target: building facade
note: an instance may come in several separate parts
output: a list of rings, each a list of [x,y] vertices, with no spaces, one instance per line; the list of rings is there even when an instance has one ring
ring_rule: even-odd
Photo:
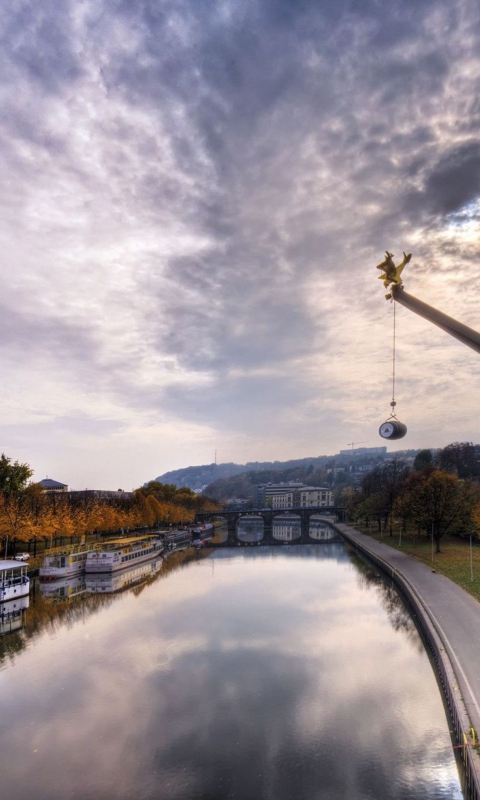
[[[285,486],[283,493],[279,492],[272,496],[272,508],[277,509],[306,508],[310,507],[329,506],[333,506],[333,492],[328,487],[311,487],[301,485],[289,490]]]
[[[271,483],[265,484],[261,484],[256,487],[255,504],[257,508],[273,507],[273,498],[278,495],[281,495],[294,489],[302,487],[302,482],[285,482],[277,484]]]

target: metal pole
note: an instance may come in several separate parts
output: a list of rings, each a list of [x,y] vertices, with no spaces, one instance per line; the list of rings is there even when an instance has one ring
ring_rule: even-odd
[[[473,559],[472,540],[472,536],[470,533],[470,573],[471,581],[473,581]]]
[[[434,524],[432,521],[431,536],[431,559],[433,563],[434,553],[433,545],[434,537]]]
[[[464,344],[480,353],[480,333],[443,313],[406,292],[401,286],[395,286],[391,289],[394,300],[415,313],[431,322]]]

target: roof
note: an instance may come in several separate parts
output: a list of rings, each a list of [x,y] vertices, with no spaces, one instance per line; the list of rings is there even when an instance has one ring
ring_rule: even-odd
[[[68,485],[67,484],[61,483],[59,482],[49,478],[45,478],[39,482],[39,485],[43,487],[44,488],[64,488]]]
[[[327,491],[331,491],[331,488],[327,487],[317,486],[310,486],[304,485],[300,487],[300,491],[320,491],[324,492]]]
[[[27,566],[25,562],[13,559],[9,559],[5,560],[0,560],[0,571],[11,568],[19,568]]]

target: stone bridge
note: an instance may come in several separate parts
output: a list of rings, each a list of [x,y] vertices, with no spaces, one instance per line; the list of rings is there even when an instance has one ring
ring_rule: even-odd
[[[221,518],[226,520],[228,528],[227,541],[215,546],[230,546],[240,544],[252,544],[273,545],[284,544],[285,540],[274,538],[273,533],[273,527],[275,519],[293,522],[300,521],[300,536],[291,542],[297,544],[302,543],[315,544],[324,540],[312,538],[309,534],[311,516],[330,516],[332,523],[336,520],[343,521],[345,511],[344,507],[326,506],[320,507],[294,508],[286,510],[278,509],[257,509],[241,511],[199,512],[196,516],[196,523],[201,523]],[[260,542],[250,543],[238,539],[237,528],[239,520],[250,521],[255,521],[260,519],[263,521],[263,537]]]

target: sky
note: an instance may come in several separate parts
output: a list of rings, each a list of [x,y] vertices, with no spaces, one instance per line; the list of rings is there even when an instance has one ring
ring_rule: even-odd
[[[41,0],[20,0],[0,7],[0,93],[1,381],[0,452],[33,468],[35,481],[48,476],[75,488],[132,489],[172,468],[217,462],[281,460],[336,453],[353,442],[372,447],[384,444],[377,431],[391,411],[393,312],[375,268],[387,249],[400,261],[403,251],[414,253],[403,274],[405,290],[476,329],[480,328],[479,288],[480,280],[480,7],[477,0],[297,0]],[[440,447],[454,441],[480,441],[477,407],[480,383],[477,354],[409,310],[396,305],[396,398],[398,418],[408,426],[407,436],[388,449]]]

